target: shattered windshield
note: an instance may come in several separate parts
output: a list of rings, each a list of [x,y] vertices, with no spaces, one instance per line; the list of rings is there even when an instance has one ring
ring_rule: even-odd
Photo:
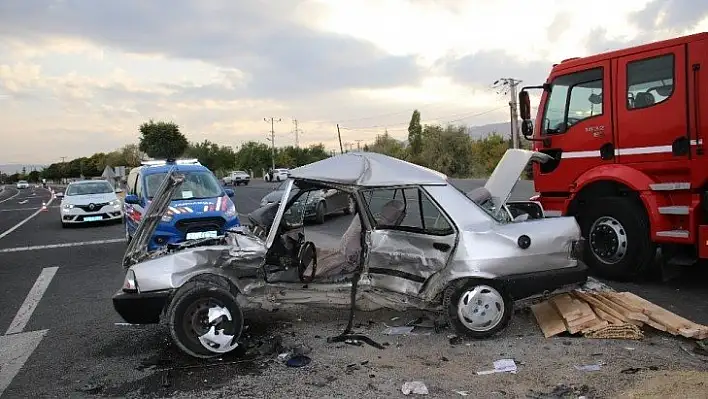
[[[190,171],[184,173],[185,179],[180,188],[173,196],[173,200],[197,199],[212,198],[217,197],[222,195],[222,188],[212,173],[208,171]],[[148,198],[152,199],[160,185],[167,175],[166,171],[165,173],[148,174],[145,178]]]

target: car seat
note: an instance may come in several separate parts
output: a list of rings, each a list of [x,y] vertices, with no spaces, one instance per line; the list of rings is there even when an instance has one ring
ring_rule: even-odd
[[[644,108],[652,105],[655,103],[655,99],[653,95],[650,93],[642,92],[638,92],[634,100],[634,107],[632,108]]]

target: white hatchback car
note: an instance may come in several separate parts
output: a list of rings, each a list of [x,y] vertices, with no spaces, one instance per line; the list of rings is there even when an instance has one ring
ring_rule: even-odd
[[[67,227],[67,225],[102,221],[113,221],[121,223],[123,218],[122,203],[111,184],[105,180],[86,180],[84,181],[72,182],[67,187],[60,206],[61,222],[63,227]]]
[[[279,168],[278,169],[274,169],[265,175],[264,180],[266,181],[282,181],[287,180],[290,175],[290,169]]]
[[[29,185],[27,181],[25,180],[19,180],[16,185],[17,189],[25,189],[29,188]]]

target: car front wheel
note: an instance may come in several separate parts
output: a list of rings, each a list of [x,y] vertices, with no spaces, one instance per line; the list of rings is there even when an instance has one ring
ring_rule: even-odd
[[[217,281],[201,280],[189,281],[177,291],[170,304],[167,313],[167,318],[171,335],[177,346],[188,355],[198,358],[211,358],[233,351],[238,345],[238,340],[242,332],[244,323],[243,314],[235,295],[223,284]]]
[[[445,297],[445,307],[449,322],[458,334],[472,338],[489,338],[501,331],[509,324],[513,311],[513,299],[496,283],[489,281],[462,281],[453,286]]]

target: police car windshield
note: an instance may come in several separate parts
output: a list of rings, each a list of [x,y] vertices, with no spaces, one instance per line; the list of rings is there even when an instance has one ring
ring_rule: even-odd
[[[105,182],[93,182],[89,183],[85,183],[69,184],[66,194],[68,196],[81,195],[104,194],[113,192],[113,188],[109,183]]]
[[[217,197],[222,195],[222,188],[211,172],[207,171],[190,171],[184,172],[185,179],[180,188],[175,193],[172,200],[200,199]],[[148,175],[145,177],[148,198],[152,199],[168,173],[157,173]]]

